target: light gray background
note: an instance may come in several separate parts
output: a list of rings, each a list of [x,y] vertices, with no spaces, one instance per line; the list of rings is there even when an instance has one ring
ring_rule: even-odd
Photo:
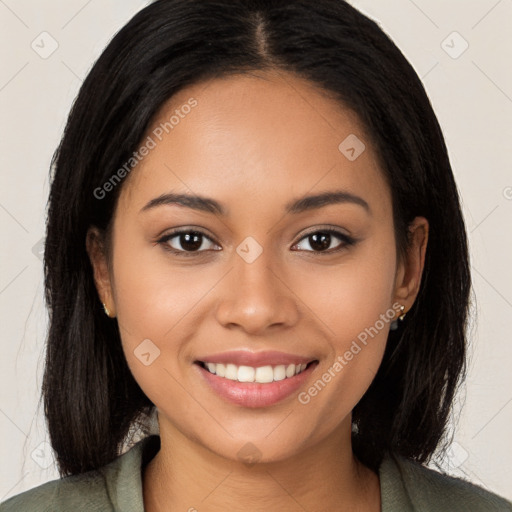
[[[512,0],[351,0],[355,6],[378,22],[405,54],[423,80],[445,135],[460,191],[470,239],[474,288],[477,314],[472,322],[469,376],[457,403],[463,410],[448,458],[438,463],[450,473],[464,477],[512,500],[512,378],[510,370],[512,359],[512,280],[511,263],[512,175],[510,152],[512,137]],[[0,94],[1,129],[0,212],[1,243],[0,264],[1,371],[0,376],[0,501],[58,476],[52,458],[39,399],[47,318],[43,300],[42,261],[38,258],[43,235],[50,159],[61,137],[67,113],[84,77],[111,37],[130,17],[147,3],[140,0],[46,0],[0,0],[1,43]],[[53,44],[59,46],[48,56]]]

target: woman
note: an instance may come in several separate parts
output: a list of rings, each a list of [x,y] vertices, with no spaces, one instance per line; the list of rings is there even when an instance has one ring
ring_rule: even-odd
[[[13,497],[0,510],[114,510],[119,511],[204,510],[371,511],[512,510],[512,504],[481,488],[424,467],[441,443],[452,401],[465,369],[465,344],[470,278],[465,227],[443,136],[420,80],[402,54],[376,24],[341,0],[296,1],[286,0],[158,0],[138,13],[113,39],[84,81],[54,160],[45,252],[46,298],[51,314],[43,392],[50,436],[62,478]],[[158,415],[158,435],[144,435],[153,413]],[[133,446],[129,435],[138,428],[144,437]]]

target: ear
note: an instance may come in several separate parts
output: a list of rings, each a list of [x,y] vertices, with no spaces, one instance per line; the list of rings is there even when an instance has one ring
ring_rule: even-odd
[[[108,259],[105,247],[104,233],[94,226],[88,229],[86,237],[86,249],[93,269],[95,285],[101,302],[107,307],[109,314],[111,318],[115,317],[115,304],[113,296],[112,287],[109,271]]]
[[[426,218],[422,217],[416,217],[409,226],[409,243],[403,261],[399,262],[396,275],[395,286],[395,297],[398,302],[405,306],[404,313],[408,312],[411,308],[419,292],[424,265],[427,244],[428,240],[429,224]]]

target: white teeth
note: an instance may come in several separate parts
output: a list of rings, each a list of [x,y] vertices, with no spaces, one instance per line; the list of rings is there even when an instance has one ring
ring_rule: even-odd
[[[286,369],[286,377],[291,377],[295,375],[295,366],[294,364],[290,364]]]
[[[229,364],[213,363],[207,362],[205,364],[210,373],[232,380],[236,380],[240,382],[247,382],[268,383],[283,380],[294,376],[303,371],[307,365],[306,363],[300,364],[278,365],[273,367],[270,365],[254,368],[249,366],[237,366],[233,364]]]
[[[273,371],[272,366],[268,365],[269,366],[260,367],[256,368],[254,381],[261,383],[268,383],[273,382],[274,378],[274,375]]]
[[[278,381],[282,380],[286,378],[286,373],[285,366],[283,365],[279,365],[274,368],[274,381]]]
[[[247,366],[241,366],[238,368],[237,379],[238,381],[243,382],[254,382],[255,374],[255,369],[251,367]]]
[[[227,364],[226,367],[225,374],[225,378],[232,380],[238,380],[238,369],[236,365],[232,364]]]

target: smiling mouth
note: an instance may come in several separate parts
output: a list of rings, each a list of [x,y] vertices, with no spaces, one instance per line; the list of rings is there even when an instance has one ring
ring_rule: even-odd
[[[313,360],[308,363],[281,365],[268,365],[256,367],[241,365],[216,363],[200,361],[195,361],[195,364],[199,365],[210,373],[229,380],[245,383],[259,383],[264,384],[289,379],[301,373],[311,366],[317,364],[319,360]]]

